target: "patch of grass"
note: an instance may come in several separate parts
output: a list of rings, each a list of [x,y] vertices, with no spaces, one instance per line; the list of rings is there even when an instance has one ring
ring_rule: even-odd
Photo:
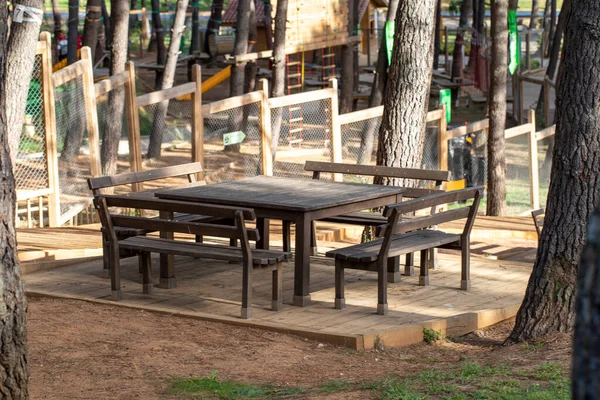
[[[562,369],[560,365],[553,363],[544,363],[534,370],[534,377],[539,380],[555,381],[556,380],[562,379]]]
[[[344,391],[348,389],[350,385],[347,381],[340,379],[336,380],[332,380],[325,383],[319,386],[319,391],[325,393],[331,393],[335,392]]]
[[[423,330],[423,339],[426,343],[430,344],[438,341],[442,339],[442,336],[441,331],[436,331],[436,330],[424,327]]]

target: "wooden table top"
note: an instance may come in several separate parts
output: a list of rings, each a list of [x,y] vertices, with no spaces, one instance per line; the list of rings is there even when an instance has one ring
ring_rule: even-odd
[[[201,202],[235,206],[306,212],[385,197],[403,193],[406,188],[387,186],[344,183],[321,180],[259,176],[250,178],[208,185],[156,191],[156,196],[164,199]]]

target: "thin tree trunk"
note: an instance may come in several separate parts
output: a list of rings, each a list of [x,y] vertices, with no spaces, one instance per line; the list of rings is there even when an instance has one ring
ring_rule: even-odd
[[[421,165],[430,87],[433,52],[433,42],[436,0],[414,0],[399,2],[395,25],[394,46],[387,87],[385,92],[382,124],[380,129],[377,156],[377,165],[411,168],[419,168]],[[379,178],[376,183],[393,184],[401,184],[404,182]]]
[[[35,60],[35,55],[40,29],[40,24],[25,21],[21,23],[13,22],[8,40],[8,51],[6,55],[6,74],[5,95],[7,96],[6,111],[9,144],[13,161],[16,160],[22,129],[30,81]],[[43,10],[43,0],[19,0],[12,4],[19,4],[37,9]],[[41,13],[37,17],[42,18]]]
[[[550,37],[551,15],[551,0],[546,0],[543,17],[542,28],[543,26],[543,42],[544,46],[541,50],[544,58],[546,57],[549,47]]]
[[[441,0],[438,0],[436,8],[436,21],[434,37],[434,52],[433,69],[436,70],[439,68],[439,58],[440,54],[441,42],[440,38],[442,25],[441,6]]]
[[[59,5],[59,0],[52,0],[53,15],[54,21],[54,52],[53,59],[56,63],[60,55],[58,51],[58,44],[60,40],[59,38],[62,32],[61,15]]]
[[[578,272],[577,267],[585,244],[588,220],[600,202],[600,106],[596,96],[600,91],[600,74],[590,65],[600,65],[600,5],[597,1],[573,0],[565,32],[565,44],[560,77],[557,89],[557,110],[556,139],[544,226],[539,240],[537,256],[522,305],[517,315],[515,326],[508,340],[515,342],[537,339],[545,335],[573,330],[574,320],[576,283]],[[597,227],[590,232],[597,233]]]
[[[79,9],[79,0],[69,0],[68,25],[68,45],[67,62],[69,65],[74,63],[78,60],[77,53],[78,48],[77,44],[78,40]]]
[[[188,4],[188,0],[178,0],[177,5],[168,52],[166,60],[161,90],[167,89],[173,86],[176,71],[176,67],[180,44],[182,35],[185,28],[184,24],[185,22],[186,12]],[[162,140],[163,136],[165,120],[167,114],[169,101],[163,101],[157,105],[156,111],[154,117],[151,135],[149,143],[148,154],[148,158],[156,158],[160,157]]]
[[[491,32],[492,46],[490,103],[490,124],[488,136],[488,166],[487,170],[488,180],[487,215],[502,216],[506,214],[506,172],[505,141],[504,134],[506,118],[506,91],[508,58],[507,54],[508,42],[508,29],[507,22],[508,0],[492,0],[492,15]]]
[[[285,67],[286,63],[285,46],[285,41],[287,18],[288,0],[279,0],[276,4],[275,27],[274,35],[272,68],[273,72],[271,97],[280,97],[284,95],[285,83]],[[274,162],[280,136],[283,108],[272,109],[272,153]]]
[[[210,50],[209,41],[210,36],[217,35],[218,33],[219,27],[221,24],[221,19],[223,7],[223,0],[213,0],[211,10],[211,14],[209,20],[207,24],[206,32],[204,40],[204,51],[208,53],[212,58],[216,57],[216,54],[211,54]]]
[[[341,72],[341,91],[339,99],[339,114],[348,113],[352,111],[354,84],[354,45],[350,44],[347,44],[342,47],[342,56],[341,63],[342,67]],[[354,23],[357,12],[357,6],[358,0],[348,0],[348,23],[347,28],[349,37],[352,37],[356,25]]]
[[[112,36],[111,27],[111,17],[109,13],[108,12],[106,5],[106,0],[102,0],[102,13],[104,29],[105,37],[105,47],[107,51],[111,51]]]
[[[199,11],[199,2],[193,0],[192,7],[192,27],[190,49],[190,54],[198,53],[200,50],[200,34]]]
[[[462,71],[465,66],[463,65],[462,58],[465,32],[462,28],[467,28],[468,26],[469,18],[471,14],[471,9],[472,1],[465,0],[461,2],[460,10],[459,25],[455,42],[453,54],[453,59],[451,72],[451,76],[453,79],[462,77]],[[457,96],[459,90],[452,90],[455,92],[453,97]]]
[[[386,86],[388,79],[388,60],[385,34],[382,34],[376,66],[376,75],[374,78],[368,102],[369,108],[381,105]],[[377,119],[370,119],[361,137],[360,153],[357,160],[357,164],[368,164],[371,162],[374,146],[375,136],[376,130],[379,124]],[[389,0],[386,22],[390,22],[395,20],[399,2],[399,0]]]
[[[548,51],[548,56],[554,40],[556,28],[556,23],[557,7],[556,0],[546,0],[549,1],[551,6],[550,9],[550,23],[549,30]]]
[[[600,392],[600,349],[600,336],[596,333],[600,332],[600,257],[597,256],[600,252],[600,208],[591,217],[588,226],[587,240],[578,269],[577,290],[575,309],[576,314],[573,352],[572,375],[572,398],[577,400],[590,399],[596,398]]]
[[[92,54],[95,49],[98,38],[98,31],[101,24],[100,19],[102,11],[102,0],[87,0],[86,7],[86,16],[84,25],[83,38],[83,46],[87,46],[92,50]]]
[[[539,0],[532,0],[532,8],[529,26],[529,29],[536,29],[539,11]]]
[[[129,15],[129,30],[133,30],[136,27],[138,19],[138,15],[136,14],[133,14]],[[130,10],[132,10],[132,11],[137,9],[137,0],[130,0]],[[126,1],[128,0],[123,0]]]
[[[273,30],[272,11],[272,7],[271,0],[264,0],[265,28],[266,39],[267,49],[272,50],[273,46]]]
[[[257,36],[256,0],[252,0],[250,4],[249,34],[248,39],[248,53],[255,51]],[[256,86],[257,64],[255,61],[251,61],[246,64],[244,74],[244,93],[248,93],[254,91]],[[248,107],[243,107],[243,117],[241,129],[244,132],[248,132],[248,124],[249,112]],[[239,144],[226,146],[226,150],[231,151],[240,151],[241,145]]]
[[[125,106],[125,97],[124,86],[109,92],[107,115],[104,127],[101,154],[102,166],[104,175],[114,175],[117,171],[118,149],[121,136]],[[128,2],[120,0],[111,0],[112,22],[112,35],[113,41],[111,49],[110,64],[110,76],[123,72],[125,69],[125,64],[127,60],[127,51],[129,34],[129,8]]]
[[[237,15],[237,20],[235,40],[234,51],[235,56],[246,54],[248,51],[249,25],[251,10],[251,3],[255,0],[241,0],[238,2]],[[242,94],[244,85],[244,71],[246,63],[232,65],[231,72],[230,97],[234,97]]]
[[[24,52],[32,55],[36,46],[22,48],[18,42],[17,47],[7,46],[8,16],[7,0],[0,0],[0,214],[2,222],[0,226],[0,244],[2,253],[0,275],[0,308],[2,316],[0,326],[0,340],[2,347],[0,354],[0,397],[8,399],[28,399],[28,384],[27,340],[26,321],[27,305],[18,261],[15,222],[16,193],[9,146],[9,125],[6,110],[10,108],[9,103],[16,104],[16,99],[10,97],[5,86],[9,79],[6,66],[9,64],[10,54]],[[11,29],[27,30],[26,25],[32,25],[39,30],[39,25],[32,23],[19,24],[13,22]],[[23,84],[27,87],[29,80],[28,76]],[[21,37],[28,43],[30,38]],[[37,34],[32,38],[37,41]],[[21,107],[25,107],[24,102]]]
[[[151,0],[152,10],[152,21],[155,33],[156,50],[157,56],[157,61],[156,61],[158,65],[165,65],[167,57],[166,53],[166,49],[164,41],[164,35],[162,23],[160,13],[160,7],[159,0]],[[156,69],[155,86],[155,90],[160,90],[162,83],[164,79],[164,69]]]

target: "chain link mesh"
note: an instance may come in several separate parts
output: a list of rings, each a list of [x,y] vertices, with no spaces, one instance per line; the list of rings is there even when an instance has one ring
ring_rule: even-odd
[[[331,161],[331,136],[332,132],[331,111],[331,99],[321,99],[313,101],[282,107],[271,108],[271,115],[273,140],[278,142],[273,171],[274,176],[297,177],[311,178],[312,173],[304,171],[304,164],[306,160],[317,161]],[[278,140],[275,132],[279,132]]]
[[[546,206],[550,182],[552,160],[552,156],[550,144],[552,138],[547,138],[538,142],[538,147],[537,158],[539,169],[539,187],[540,207],[545,208]]]
[[[530,191],[531,183],[530,178],[529,155],[529,145],[527,135],[522,135],[517,137],[506,140],[506,148],[505,152],[506,156],[506,189],[507,211],[509,215],[519,215],[531,209],[531,195]]]

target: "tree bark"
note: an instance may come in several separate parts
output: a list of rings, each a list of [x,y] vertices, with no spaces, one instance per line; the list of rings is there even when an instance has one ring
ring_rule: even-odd
[[[101,23],[100,19],[102,11],[102,0],[87,0],[86,7],[86,16],[84,26],[82,46],[88,46],[92,51],[92,55],[96,45],[98,38],[98,31]]]
[[[5,93],[7,97],[6,108],[8,142],[10,146],[10,155],[16,160],[23,123],[28,92],[35,59],[35,55],[40,29],[40,24],[25,21],[21,23],[13,22],[8,40],[8,51],[6,55],[6,76]],[[43,0],[19,0],[12,4],[25,6],[43,10]],[[41,14],[37,16],[42,18]]]
[[[234,56],[246,54],[248,51],[249,25],[251,10],[251,3],[255,0],[238,0],[236,33],[235,37],[234,52]],[[232,65],[231,70],[230,97],[234,97],[243,94],[244,78],[244,71],[246,63]]]
[[[421,165],[430,87],[433,52],[433,41],[436,0],[412,0],[399,2],[395,23],[394,48],[384,100],[384,112],[380,130],[377,157],[377,165],[410,168],[419,168]],[[376,183],[393,184],[404,184],[401,180],[397,182],[393,180],[379,178]]]
[[[543,26],[543,43],[544,45],[542,49],[541,49],[543,57],[545,58],[548,52],[550,40],[550,36],[551,14],[551,0],[546,0],[543,17],[542,28]]]
[[[68,46],[67,61],[68,65],[75,63],[78,59],[77,55],[78,45],[77,47],[78,37],[79,11],[79,0],[69,0],[68,25]]]
[[[185,22],[186,12],[188,4],[188,0],[178,0],[174,20],[169,48],[164,71],[163,80],[160,89],[162,90],[170,88],[173,86],[181,38],[185,28],[184,24]],[[163,101],[157,106],[153,122],[152,130],[149,143],[148,154],[148,158],[156,158],[160,157],[162,140],[163,136],[165,120],[167,114],[169,101]]]
[[[565,32],[565,44],[560,77],[557,89],[557,106],[556,143],[554,151],[550,184],[544,226],[539,241],[537,256],[522,305],[517,315],[515,327],[508,340],[515,341],[533,340],[552,333],[569,331],[573,328],[574,318],[577,266],[584,247],[588,220],[600,201],[600,104],[597,100],[597,95],[600,91],[600,75],[589,65],[600,65],[600,2],[586,0],[573,0]]]
[[[52,4],[54,23],[54,53],[53,58],[54,62],[57,62],[60,55],[58,51],[58,44],[60,40],[59,37],[62,32],[61,27],[62,23],[61,22],[61,15],[59,5],[59,0],[52,0]]]
[[[600,259],[598,255],[600,251],[600,208],[591,217],[588,226],[587,240],[578,269],[577,289],[575,309],[575,323],[572,377],[572,398],[577,400],[590,399],[596,398],[600,390],[600,353],[600,337],[597,333],[600,329]]]
[[[549,29],[548,52],[548,56],[554,40],[556,28],[556,23],[557,7],[556,0],[546,0],[550,2],[550,24]]]
[[[223,7],[223,0],[213,0],[211,10],[211,14],[209,20],[207,24],[206,32],[204,42],[204,51],[208,53],[212,58],[216,57],[216,54],[211,54],[210,51],[209,41],[209,37],[218,34],[219,27],[221,24],[221,19]]]
[[[532,8],[529,26],[529,29],[536,29],[538,17],[539,9],[539,0],[532,0]]]
[[[287,18],[288,0],[279,0],[276,4],[276,9],[274,33],[273,54],[272,68],[273,72],[271,97],[280,97],[284,95],[285,83],[285,68],[286,64],[285,45],[285,41]],[[274,162],[279,141],[282,118],[282,108],[273,109],[272,116],[272,154]]]
[[[376,66],[376,75],[374,78],[368,102],[369,108],[381,105],[386,86],[388,79],[388,60],[385,34],[382,34]],[[375,134],[378,123],[377,119],[370,119],[361,137],[360,153],[357,160],[357,164],[369,164],[371,160],[374,148]],[[398,8],[399,0],[389,0],[386,22],[390,22],[395,20]]]
[[[9,60],[6,53],[17,53],[23,50],[27,53],[33,53],[35,47],[21,49],[19,45],[15,48],[7,47],[8,9],[6,0],[0,0],[0,217],[0,244],[2,253],[0,275],[0,311],[0,341],[2,348],[0,355],[0,397],[8,399],[28,399],[28,380],[27,343],[26,321],[27,305],[18,261],[15,222],[15,215],[16,193],[9,146],[9,124],[6,113],[8,102],[15,103],[6,90],[6,84],[9,79],[6,66]],[[13,22],[11,30],[21,25],[35,25],[39,31],[39,25],[30,22],[23,24]],[[28,85],[29,77],[23,83]],[[37,40],[37,33],[33,39]]]
[[[439,59],[441,44],[441,40],[440,40],[442,24],[441,7],[441,0],[437,0],[436,13],[435,17],[436,19],[434,38],[434,52],[433,69],[436,70],[439,68]]]
[[[252,0],[250,4],[249,32],[248,41],[248,53],[254,52],[256,47],[257,33],[256,0]],[[246,64],[244,72],[244,93],[249,93],[255,90],[256,85],[257,65],[256,61],[251,61]],[[240,130],[236,126],[229,130],[232,131],[241,130],[244,132],[248,132],[247,128],[248,126],[249,111],[247,107],[243,107],[243,116]],[[233,144],[224,148],[228,151],[240,151],[242,145],[238,144]]]
[[[339,99],[339,112],[340,114],[352,112],[354,84],[354,45],[350,44],[342,45],[341,76],[341,91]],[[356,26],[355,22],[358,5],[357,7],[358,0],[348,0],[348,23],[347,28],[349,37],[352,37]]]
[[[102,15],[105,34],[105,48],[110,52],[112,40],[111,25],[111,17],[109,13],[108,12],[106,5],[106,0],[102,0]]]
[[[506,190],[505,186],[506,176],[505,141],[504,134],[506,118],[506,90],[508,55],[507,57],[508,37],[507,14],[509,0],[492,0],[492,15],[491,32],[492,46],[490,103],[490,126],[488,136],[488,186],[487,215],[502,216],[506,214]]]
[[[125,95],[124,88],[122,86],[109,92],[108,105],[106,121],[111,123],[104,123],[103,139],[101,149],[102,171],[104,175],[114,175],[117,171],[118,149],[122,131],[122,127],[125,107]],[[111,48],[110,67],[110,72],[111,76],[119,73],[124,72],[127,59],[129,16],[129,7],[128,2],[120,0],[111,0],[112,22],[112,31],[113,43]]]
[[[166,49],[164,41],[164,35],[162,23],[160,13],[160,7],[159,0],[151,0],[152,12],[152,21],[155,33],[155,37],[157,57],[157,65],[165,65],[167,56],[166,53]],[[164,74],[164,70],[160,69],[157,69],[155,79],[155,90],[160,90],[162,85]]]
[[[273,46],[273,28],[272,11],[272,7],[271,0],[264,0],[265,27],[267,49],[272,50]]]
[[[192,28],[190,48],[190,54],[196,53],[200,51],[200,34],[199,11],[199,1],[192,1]]]
[[[460,28],[468,28],[469,18],[471,11],[472,2],[468,0],[463,0],[460,7],[459,25],[455,42],[453,54],[453,59],[452,63],[451,76],[453,79],[462,77],[463,68],[465,67],[462,62],[462,57],[464,41],[464,35],[465,31]],[[458,94],[458,90],[453,90],[456,92],[454,98]]]

